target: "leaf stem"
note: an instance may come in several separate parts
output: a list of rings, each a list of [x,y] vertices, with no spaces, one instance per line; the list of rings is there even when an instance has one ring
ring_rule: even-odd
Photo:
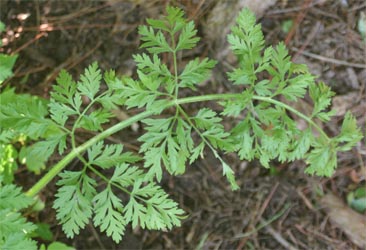
[[[152,111],[145,111],[136,115],[113,126],[92,138],[83,144],[75,148],[60,161],[51,168],[41,179],[26,192],[26,196],[32,197],[36,196],[45,186],[75,158],[81,153],[94,144],[103,139],[131,125],[137,122],[150,116],[155,112]],[[170,106],[174,104],[172,103]]]
[[[96,102],[99,99],[107,93],[109,92],[106,92],[102,94],[91,100],[89,104],[87,106],[83,111],[82,113],[79,113],[79,115],[74,124],[72,128],[70,136],[71,136],[71,140],[72,148],[74,149],[76,148],[75,131],[81,121],[81,119],[85,116],[88,111]]]
[[[284,108],[298,116],[303,119],[316,129],[329,143],[330,139],[324,131],[309,117],[300,112],[288,105],[282,102],[276,100],[269,97],[266,97],[254,95],[252,97],[253,100],[268,102]],[[182,98],[176,101],[177,104],[183,104],[199,102],[206,101],[221,100],[234,99],[238,99],[243,98],[243,94],[210,94],[212,95],[195,96],[184,98]]]
[[[330,139],[327,134],[323,131],[323,129],[318,126],[311,118],[307,116],[295,109],[288,105],[284,103],[268,97],[254,96],[253,95],[253,99],[266,102],[271,103],[284,108],[298,116],[303,119],[316,129],[329,143]]]
[[[99,141],[125,128],[154,114],[154,111],[145,111],[138,114],[111,127],[92,138],[83,144],[75,148],[60,161],[50,169],[48,173],[43,176],[39,181],[26,192],[26,196],[34,197],[42,189],[77,156],[88,148]],[[164,109],[171,107],[171,106],[199,102],[219,100],[238,99],[243,98],[243,94],[215,94],[189,97],[173,100],[165,105]],[[284,108],[290,111],[306,121],[312,126],[329,142],[330,140],[324,131],[310,118],[288,105],[268,97],[257,96],[255,95],[251,97],[254,100],[262,101],[274,104]]]

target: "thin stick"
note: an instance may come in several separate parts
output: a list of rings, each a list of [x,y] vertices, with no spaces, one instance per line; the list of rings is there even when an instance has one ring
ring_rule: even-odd
[[[268,225],[265,228],[268,233],[272,235],[274,239],[286,249],[291,250],[299,250],[291,244],[286,240],[284,239],[280,233],[274,230],[272,226]],[[259,220],[263,223],[266,223],[266,221],[262,219]]]
[[[255,222],[256,223],[262,216],[262,215],[267,207],[274,194],[277,189],[279,185],[279,183],[277,182],[274,187],[271,191],[270,193],[263,203],[260,209],[256,219]]]
[[[295,48],[291,48],[291,50],[298,52],[300,52],[299,53],[312,58],[331,63],[338,65],[348,66],[350,67],[361,68],[366,69],[366,64],[351,63],[346,61],[338,60],[339,59],[330,58],[322,56],[308,52],[304,51],[300,51],[299,49]]]
[[[22,50],[27,47],[31,44],[38,40],[44,36],[48,35],[47,34],[46,32],[42,32],[42,33],[37,34],[35,37],[28,41],[24,44],[15,50],[11,53],[13,55],[18,53]]]

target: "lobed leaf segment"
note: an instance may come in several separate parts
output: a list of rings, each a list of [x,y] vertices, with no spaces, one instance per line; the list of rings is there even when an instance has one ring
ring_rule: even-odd
[[[331,139],[318,125],[318,121],[327,122],[334,113],[328,110],[333,93],[323,82],[317,83],[305,65],[293,63],[284,44],[266,47],[260,25],[256,23],[255,17],[247,8],[241,12],[228,38],[233,53],[238,56],[239,66],[227,75],[229,80],[242,89],[239,93],[182,96],[181,89],[187,89],[197,94],[198,84],[209,79],[216,62],[207,58],[196,58],[183,65],[179,65],[178,55],[180,51],[194,48],[199,40],[196,36],[197,32],[192,21],[187,21],[182,10],[167,6],[167,15],[160,20],[147,19],[148,26],[140,26],[139,32],[145,53],[134,55],[137,68],[137,79],[116,76],[113,70],[102,74],[95,62],[89,66],[76,83],[66,71],[61,71],[47,107],[45,101],[38,99],[22,104],[9,101],[0,112],[2,141],[8,142],[21,135],[35,142],[27,148],[28,152],[24,156],[29,169],[38,172],[42,170],[47,159],[57,150],[61,156],[71,143],[71,150],[36,183],[26,194],[32,198],[58,174],[60,178],[54,208],[67,236],[72,237],[80,232],[90,220],[117,243],[121,240],[127,224],[149,229],[164,230],[180,225],[185,214],[158,184],[162,180],[164,169],[171,175],[184,174],[187,164],[191,164],[210,150],[221,164],[223,173],[233,190],[239,189],[234,172],[222,155],[231,152],[236,152],[241,160],[259,160],[263,166],[268,168],[274,158],[281,162],[304,159],[308,165],[305,172],[322,176],[332,176],[337,165],[337,152],[350,150],[362,137],[353,116],[347,112],[339,135]],[[144,124],[145,133],[137,139],[141,144],[138,156],[125,150],[121,144],[105,144],[105,138],[139,121]],[[138,114],[107,129],[107,124],[114,115],[112,111],[120,105],[128,109],[138,109]],[[290,103],[304,97],[308,92],[314,106],[311,115],[304,114],[292,107]],[[206,101],[217,102],[223,109],[217,110],[205,107],[193,114],[187,110],[187,104]],[[76,135],[79,130],[94,131],[99,133],[81,145],[77,143]],[[83,166],[80,170],[63,170],[76,157]],[[294,116],[306,121],[309,126],[302,131],[298,128]],[[223,119],[233,121],[232,129],[224,129]],[[162,56],[163,52],[172,64],[163,63]],[[269,76],[264,80],[258,80],[258,74]],[[13,96],[14,92],[7,90],[7,96]],[[113,173],[109,177],[106,172]]]

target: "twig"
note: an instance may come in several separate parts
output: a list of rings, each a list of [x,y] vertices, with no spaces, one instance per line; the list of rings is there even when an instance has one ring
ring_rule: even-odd
[[[295,21],[287,35],[285,41],[283,42],[287,45],[289,44],[293,37],[295,33],[297,28],[303,20],[305,17],[307,13],[308,9],[308,7],[312,4],[312,0],[305,0],[303,3],[302,7],[302,11],[298,13],[298,14]]]
[[[313,206],[309,200],[301,191],[301,190],[298,189],[296,190],[298,194],[302,199],[307,207],[311,210],[313,211],[315,210]]]
[[[321,28],[321,22],[319,21],[317,21],[315,25],[312,29],[310,33],[307,37],[306,41],[304,43],[301,47],[292,58],[293,61],[295,61],[295,60],[301,52],[305,50],[305,49],[310,43],[314,38],[320,30]]]
[[[261,217],[263,213],[267,207],[274,194],[278,187],[279,183],[277,182],[275,186],[271,191],[270,193],[265,200],[262,205],[259,211],[255,220],[254,219],[254,224],[257,224],[258,221]],[[238,246],[237,247],[238,250],[243,248],[246,243],[247,239],[245,236],[240,242]]]
[[[253,230],[249,232],[235,235],[234,238],[235,239],[246,237],[247,237],[257,232],[263,228],[270,224],[279,218],[289,209],[290,205],[288,202],[287,204],[285,204],[284,208],[276,214],[271,218],[268,220],[264,221],[264,223],[260,223],[260,225]]]
[[[97,233],[95,229],[89,222],[88,227],[92,233],[98,244],[100,248],[100,249],[105,250],[106,250],[106,249],[99,236],[98,231]]]
[[[270,193],[263,203],[260,209],[258,215],[257,213],[257,218],[255,219],[255,223],[260,219],[263,213],[267,207],[274,194],[278,187],[279,183],[277,182],[274,187],[271,191]]]
[[[350,67],[361,68],[366,69],[366,64],[351,63],[346,61],[338,60],[339,59],[330,58],[322,56],[308,52],[304,51],[300,51],[299,49],[295,48],[291,48],[291,50],[298,52],[299,50],[299,53],[312,58],[331,63],[338,65],[348,66]]]
[[[297,6],[299,7],[295,7],[283,9],[277,9],[268,11],[265,15],[277,15],[289,13],[294,12],[301,11],[305,10],[304,9],[304,6]],[[313,2],[307,6],[306,5],[305,9],[307,9],[311,8],[317,5],[322,3],[323,2],[318,0]]]
[[[42,32],[42,33],[37,34],[35,37],[28,41],[24,44],[15,50],[11,53],[13,55],[18,53],[22,50],[27,47],[31,44],[38,40],[44,36],[48,35],[47,34],[46,32]]]
[[[284,239],[280,233],[276,231],[269,225],[268,224],[265,228],[268,233],[272,235],[274,239],[286,249],[291,250],[299,250],[291,244],[286,240]],[[265,223],[267,222],[263,219],[260,219],[261,223]]]

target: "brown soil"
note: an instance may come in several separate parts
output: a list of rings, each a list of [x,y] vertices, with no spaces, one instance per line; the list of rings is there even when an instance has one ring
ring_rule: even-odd
[[[364,141],[351,151],[339,155],[338,169],[332,178],[320,178],[309,176],[303,173],[305,165],[302,161],[286,164],[272,163],[273,167],[270,171],[262,167],[256,162],[241,162],[232,155],[225,156],[235,170],[241,189],[233,193],[223,178],[218,163],[211,154],[189,167],[185,175],[178,177],[166,176],[161,184],[189,214],[181,227],[168,232],[147,231],[128,227],[123,241],[118,245],[89,225],[76,239],[67,239],[58,225],[51,207],[55,188],[52,183],[42,194],[48,206],[36,219],[50,224],[56,240],[65,242],[79,249],[361,249],[345,232],[343,228],[332,223],[321,201],[321,194],[332,193],[344,201],[348,192],[365,185],[366,171],[366,149]],[[7,26],[7,34],[3,36],[6,45],[3,52],[20,54],[11,83],[19,92],[35,94],[47,98],[59,71],[64,68],[77,77],[92,61],[97,61],[102,69],[116,69],[117,73],[133,75],[135,68],[131,55],[137,53],[139,44],[137,28],[148,17],[158,17],[164,10],[164,6],[171,3],[183,8],[189,17],[195,20],[199,29],[200,36],[204,36],[206,22],[217,1],[121,0],[88,1],[16,0],[0,0],[0,17]],[[356,27],[362,12],[366,15],[366,4],[362,1],[301,1],[280,1],[265,11],[260,21],[268,44],[274,44],[285,39],[294,60],[307,63],[312,71],[333,88],[337,96],[333,105],[339,115],[323,126],[330,135],[336,134],[340,129],[341,116],[349,109],[354,113],[361,128],[365,129],[366,105],[366,45]],[[189,59],[197,56],[207,55],[217,58],[216,43],[203,37],[198,48],[183,57]],[[127,131],[114,136],[116,140],[127,141],[136,147],[139,132]],[[217,81],[199,90],[206,92],[230,91],[230,85]],[[285,33],[281,27],[284,22],[292,19],[296,25],[290,33]],[[229,67],[224,63],[220,63],[215,72],[215,76]],[[28,173],[21,177],[29,180],[38,179]]]

